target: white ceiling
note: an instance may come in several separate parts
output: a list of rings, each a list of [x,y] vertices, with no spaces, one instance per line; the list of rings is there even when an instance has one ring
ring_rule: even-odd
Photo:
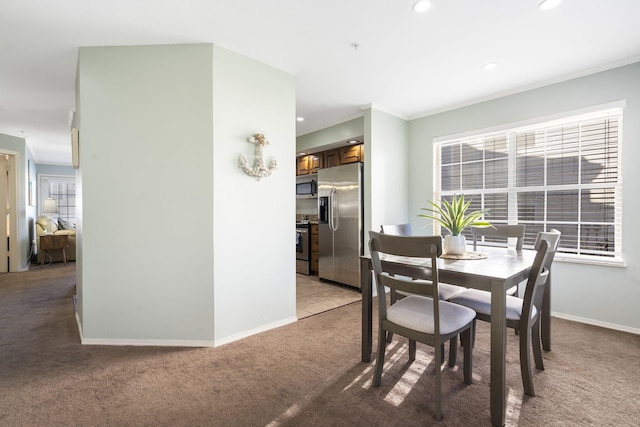
[[[383,110],[409,119],[640,60],[640,0],[564,0],[558,8],[543,13],[536,8],[541,0],[432,0],[433,7],[425,14],[413,13],[413,0],[115,0],[0,0],[0,133],[25,137],[38,163],[70,164],[69,110],[73,110],[77,53],[80,46],[128,45],[190,43],[212,43],[250,57],[295,75],[297,112],[305,121],[296,125],[298,136],[360,115],[362,106],[373,104]],[[482,70],[484,63],[496,61],[500,67],[490,72]]]

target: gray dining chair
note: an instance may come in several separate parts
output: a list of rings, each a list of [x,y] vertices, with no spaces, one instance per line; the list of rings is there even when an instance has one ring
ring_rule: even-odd
[[[404,224],[381,225],[381,233],[390,235],[405,236],[412,236],[412,231],[411,224],[406,223]],[[440,294],[440,299],[445,300],[450,300],[454,296],[467,289],[465,287],[443,283],[441,283],[439,288]],[[391,293],[392,302],[395,302],[397,296],[395,292]]]
[[[521,373],[525,394],[535,397],[530,360],[531,345],[533,349],[535,365],[537,369],[544,370],[540,334],[540,317],[543,296],[549,273],[561,234],[557,229],[538,233],[535,245],[537,252],[527,282],[523,299],[511,296],[506,296],[506,323],[508,327],[519,331],[519,345]],[[476,313],[476,319],[491,322],[491,292],[469,289],[450,300],[452,302],[473,309]]]
[[[495,224],[490,227],[471,227],[471,231],[473,238],[473,245],[474,251],[477,250],[477,243],[480,238],[484,237],[485,241],[498,242],[504,241],[508,246],[510,238],[516,238],[515,247],[516,250],[522,250],[523,242],[525,235],[526,226],[524,224],[504,225]],[[517,285],[507,290],[507,295],[519,296],[518,287]]]
[[[435,361],[435,419],[442,420],[441,366],[444,358],[442,350],[446,341],[451,341],[452,345],[449,357],[449,368],[456,365],[456,356],[457,338],[460,334],[464,350],[463,375],[465,384],[472,384],[472,347],[471,340],[475,314],[472,309],[440,300],[438,290],[439,286],[437,257],[442,253],[442,240],[440,236],[394,236],[370,231],[369,247],[379,296],[385,296],[385,286],[398,291],[405,291],[408,295],[392,304],[387,304],[387,298],[378,297],[378,349],[372,386],[379,387],[381,381],[387,342],[387,332],[397,334],[409,339],[409,360],[414,362],[416,354],[416,341],[434,347]],[[383,262],[383,255],[423,258],[428,268],[406,268],[399,271],[391,264]]]

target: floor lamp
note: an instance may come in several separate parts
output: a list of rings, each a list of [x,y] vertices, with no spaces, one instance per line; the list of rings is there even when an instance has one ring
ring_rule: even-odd
[[[52,214],[59,212],[57,207],[56,200],[52,198],[48,198],[44,200],[42,212],[44,214],[46,214],[48,220],[46,234],[50,234],[52,231]]]

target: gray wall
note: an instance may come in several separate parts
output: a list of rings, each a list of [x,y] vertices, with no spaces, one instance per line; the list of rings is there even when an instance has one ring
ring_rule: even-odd
[[[623,138],[623,252],[627,267],[613,267],[560,262],[554,263],[554,280],[552,296],[552,310],[556,315],[611,327],[640,332],[640,321],[637,305],[640,300],[640,245],[640,229],[634,225],[635,213],[640,207],[640,169],[636,165],[640,155],[640,76],[640,62],[630,65],[531,90],[525,92],[414,120],[409,123],[410,154],[409,165],[409,209],[414,228],[421,228],[425,223],[416,216],[428,200],[432,200],[433,180],[432,172],[433,158],[433,139],[478,130],[488,129],[508,124],[541,119],[616,101],[625,100]]]

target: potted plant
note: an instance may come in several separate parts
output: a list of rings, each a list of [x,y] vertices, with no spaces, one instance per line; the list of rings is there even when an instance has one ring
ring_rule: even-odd
[[[431,213],[429,214],[419,214],[418,217],[428,218],[437,221],[444,228],[449,231],[450,235],[445,235],[443,251],[448,254],[463,254],[466,250],[466,240],[462,233],[466,228],[471,226],[482,227],[491,227],[491,224],[487,221],[481,219],[487,211],[483,209],[467,213],[471,200],[465,201],[464,195],[458,196],[454,195],[451,202],[443,199],[439,205],[429,201],[430,207],[420,208]]]

